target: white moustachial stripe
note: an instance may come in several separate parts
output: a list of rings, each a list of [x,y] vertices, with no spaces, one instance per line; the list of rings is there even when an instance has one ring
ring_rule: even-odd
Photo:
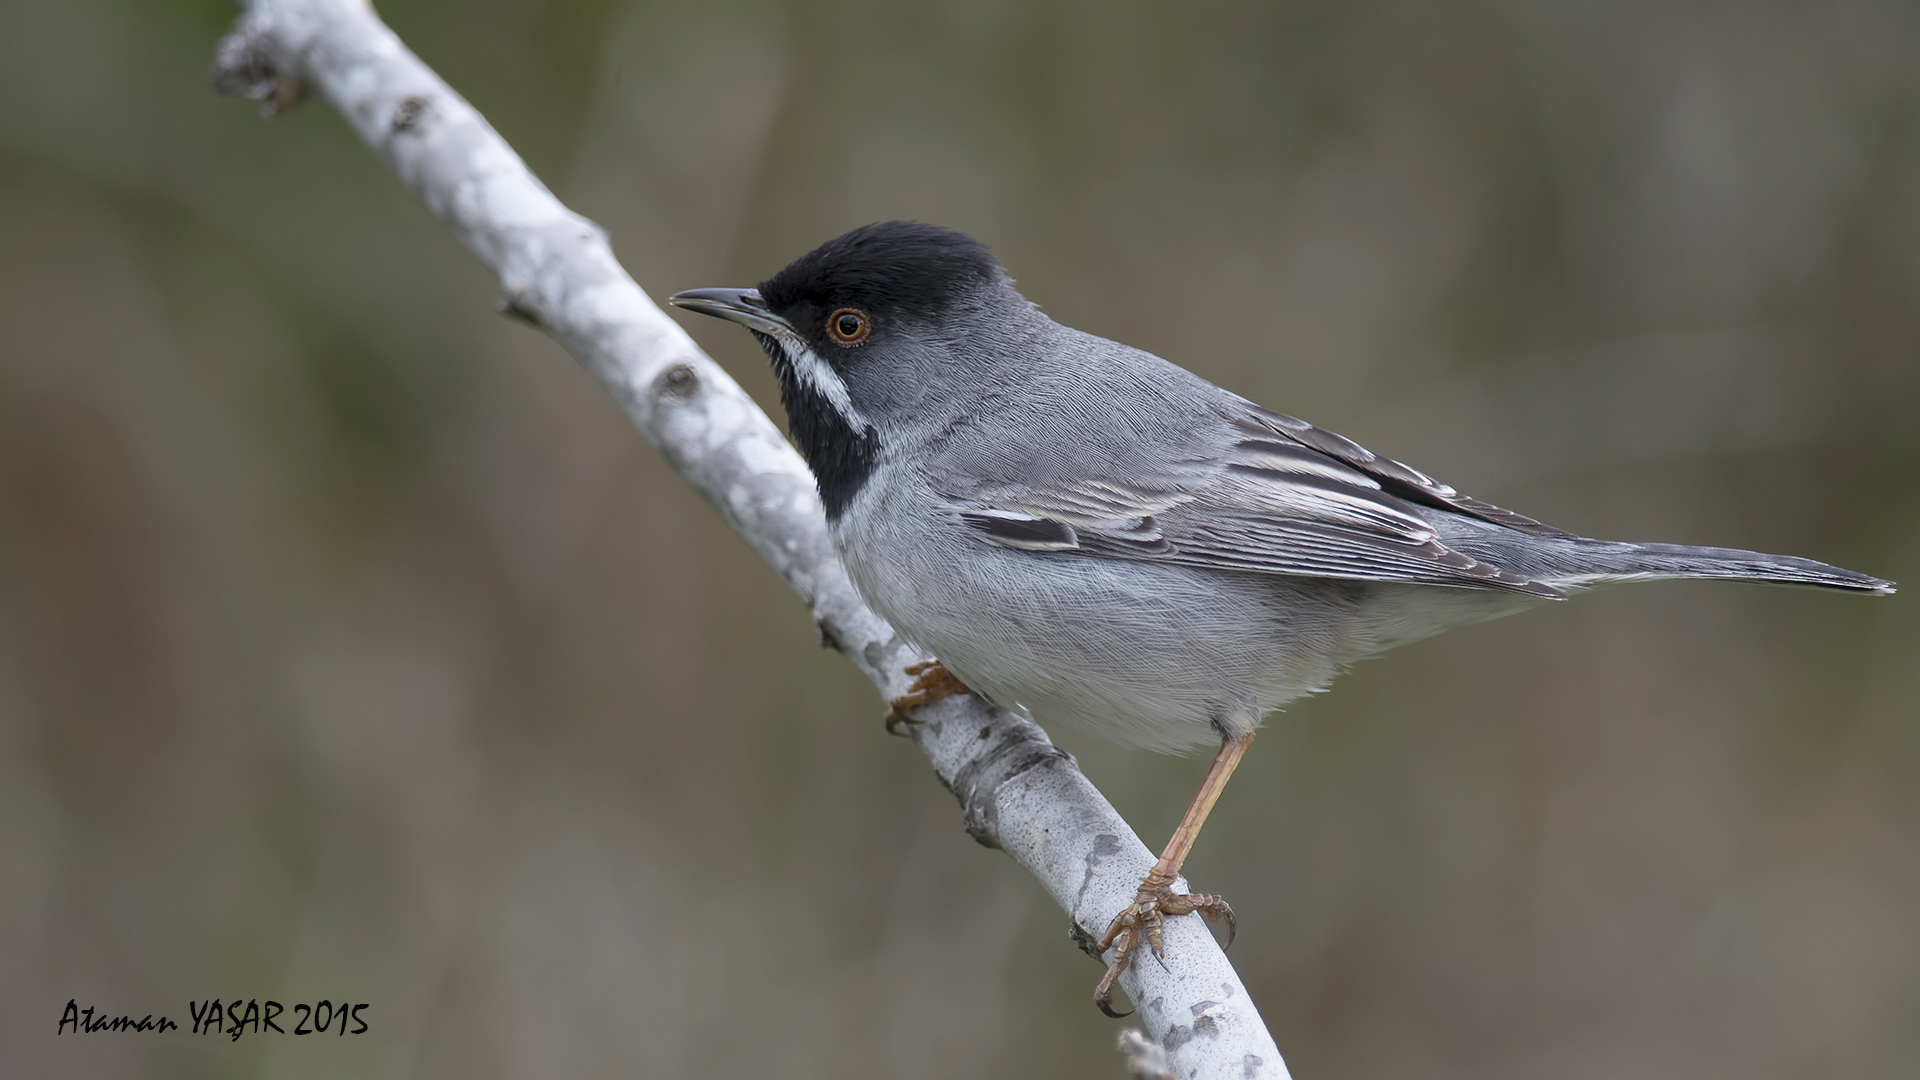
[[[781,342],[797,376],[824,398],[847,422],[850,429],[856,432],[864,430],[872,426],[863,413],[854,406],[847,385],[840,375],[814,351],[796,337]]]

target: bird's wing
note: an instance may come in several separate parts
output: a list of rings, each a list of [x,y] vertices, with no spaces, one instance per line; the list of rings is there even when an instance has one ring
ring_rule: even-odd
[[[948,452],[930,474],[966,524],[992,543],[1033,552],[1069,552],[1283,575],[1424,583],[1511,590],[1558,599],[1560,591],[1447,548],[1414,504],[1423,504],[1543,537],[1571,536],[1512,512],[1467,497],[1398,462],[1380,457],[1341,436],[1235,398],[1205,423],[1147,441],[1159,454],[1114,453],[1115,442],[1097,439],[1092,451],[1067,468],[1068,447],[1002,444],[989,467],[974,467],[967,453]],[[1035,458],[1026,469],[1008,469],[1024,451]]]

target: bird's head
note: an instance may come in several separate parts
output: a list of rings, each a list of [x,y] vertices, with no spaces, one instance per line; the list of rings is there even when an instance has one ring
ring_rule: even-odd
[[[837,517],[873,468],[884,439],[920,420],[938,422],[959,401],[991,382],[992,370],[1017,350],[1007,349],[1039,315],[1016,291],[985,245],[957,231],[920,223],[893,221],[861,227],[811,250],[753,289],[711,288],[678,292],[668,299],[675,306],[740,323],[752,331],[773,363],[793,436],[817,478],[830,520]]]

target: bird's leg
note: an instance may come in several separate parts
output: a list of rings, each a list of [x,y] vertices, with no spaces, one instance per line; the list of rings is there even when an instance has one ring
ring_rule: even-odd
[[[1111,1005],[1113,987],[1130,962],[1143,938],[1157,960],[1163,957],[1162,926],[1165,917],[1199,912],[1210,922],[1224,917],[1228,924],[1230,946],[1237,927],[1230,907],[1222,897],[1209,894],[1175,894],[1170,890],[1205,821],[1253,736],[1251,732],[1243,736],[1225,738],[1200,788],[1159,859],[1141,882],[1133,902],[1116,916],[1097,945],[1098,953],[1114,948],[1113,959],[1096,988],[1093,1000],[1105,1015],[1116,1018],[1130,1014],[1114,1012]]]
[[[957,694],[971,694],[971,690],[936,660],[913,663],[904,669],[907,674],[917,676],[905,694],[893,700],[891,707],[885,718],[885,725],[889,734],[901,735],[900,725],[920,722],[907,715],[907,710],[929,704]]]

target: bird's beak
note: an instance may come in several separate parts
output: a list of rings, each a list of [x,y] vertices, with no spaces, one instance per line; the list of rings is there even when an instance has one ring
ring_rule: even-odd
[[[682,291],[669,297],[669,304],[692,311],[736,322],[761,333],[793,336],[793,329],[787,321],[773,314],[756,289],[704,288]]]

